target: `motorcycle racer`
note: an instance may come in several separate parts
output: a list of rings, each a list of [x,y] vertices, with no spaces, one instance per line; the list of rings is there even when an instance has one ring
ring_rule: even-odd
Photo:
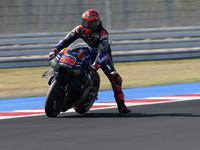
[[[49,54],[49,58],[52,59],[64,48],[67,47],[76,40],[80,38],[90,47],[90,52],[89,52],[93,57],[93,61],[92,59],[93,64],[91,66],[92,71],[96,71],[100,68],[101,68],[110,81],[114,92],[114,95],[116,102],[118,106],[118,110],[120,114],[125,114],[131,112],[131,110],[126,107],[124,100],[124,94],[122,90],[122,79],[120,75],[116,72],[112,59],[111,50],[108,40],[108,32],[104,28],[100,19],[100,15],[97,11],[93,9],[88,9],[90,10],[85,11],[82,15],[81,25],[80,25],[76,27],[63,38],[57,45]]]

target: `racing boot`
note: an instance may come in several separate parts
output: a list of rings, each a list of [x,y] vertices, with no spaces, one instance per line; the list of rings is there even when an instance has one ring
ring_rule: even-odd
[[[121,93],[116,93],[115,96],[116,101],[118,106],[118,110],[120,114],[126,114],[131,112],[131,109],[128,109],[125,104],[124,101],[124,96],[123,92],[119,92]]]

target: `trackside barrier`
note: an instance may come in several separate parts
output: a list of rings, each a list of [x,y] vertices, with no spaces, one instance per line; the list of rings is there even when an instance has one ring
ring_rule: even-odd
[[[153,60],[168,59],[191,58],[200,57],[200,27],[181,27],[177,28],[162,28],[148,29],[126,30],[113,30],[109,31],[109,39],[113,40],[111,46],[112,50],[113,60],[117,62],[130,61]],[[49,64],[43,60],[48,57],[48,54],[57,43],[61,39],[68,33],[58,32],[56,33],[38,33],[16,34],[12,34],[0,35],[0,68],[18,67],[35,66],[42,66]],[[84,43],[81,40],[77,40],[77,43]]]

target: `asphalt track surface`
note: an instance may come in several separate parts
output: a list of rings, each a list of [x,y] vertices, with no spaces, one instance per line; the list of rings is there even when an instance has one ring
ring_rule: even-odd
[[[77,149],[86,150],[133,150],[199,150],[200,142],[200,100],[195,100],[193,101],[175,102],[159,104],[136,106],[131,107],[132,113],[125,115],[119,115],[116,108],[100,110],[93,110],[84,115],[79,115],[76,113],[61,114],[58,118],[48,118],[44,115],[32,117],[0,120],[0,150],[35,150],[42,149],[47,150],[70,149],[79,150]]]

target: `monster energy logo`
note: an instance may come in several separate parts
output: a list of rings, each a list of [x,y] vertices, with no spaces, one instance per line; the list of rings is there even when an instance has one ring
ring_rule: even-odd
[[[81,75],[81,71],[77,69],[75,69],[74,72],[74,76],[76,77],[80,77]]]

